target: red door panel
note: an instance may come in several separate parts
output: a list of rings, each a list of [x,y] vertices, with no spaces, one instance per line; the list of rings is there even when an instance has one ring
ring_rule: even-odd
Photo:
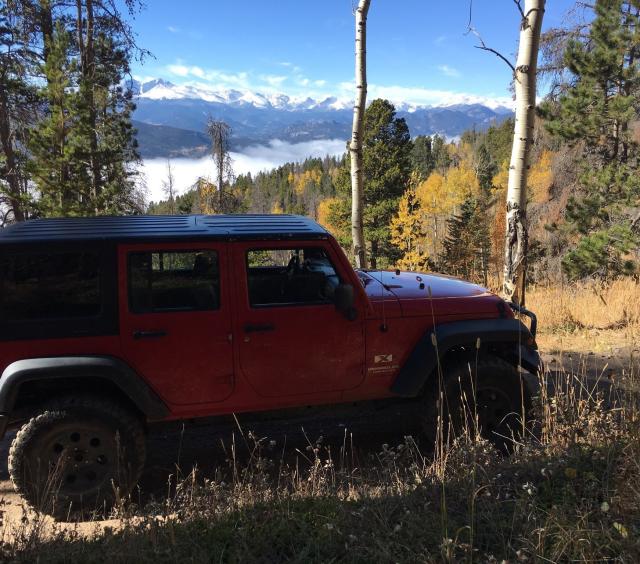
[[[123,246],[119,249],[121,342],[125,360],[144,377],[162,398],[170,404],[187,405],[219,402],[229,397],[233,390],[233,362],[230,294],[228,280],[228,256],[225,246],[208,243],[136,245]]]
[[[237,332],[240,369],[255,391],[264,397],[279,397],[334,392],[354,388],[362,383],[364,375],[364,359],[363,312],[352,322],[337,311],[333,303],[283,304],[268,306],[250,305],[249,294],[247,251],[253,250],[281,249],[285,252],[296,245],[279,243],[236,244],[234,250],[238,295],[238,315]],[[276,272],[274,280],[252,276],[251,281],[256,295],[288,291],[305,292],[309,285],[321,279],[321,266],[313,266],[296,278],[295,274],[288,276]],[[322,243],[298,243],[297,247],[324,249]],[[335,257],[329,256],[333,265],[339,264]],[[325,248],[324,253],[331,255],[332,251]]]

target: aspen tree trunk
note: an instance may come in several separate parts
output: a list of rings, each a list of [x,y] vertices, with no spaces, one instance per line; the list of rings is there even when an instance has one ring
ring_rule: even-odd
[[[362,158],[362,139],[364,115],[367,91],[366,72],[366,23],[370,0],[360,0],[355,14],[356,25],[355,46],[355,64],[356,96],[354,106],[352,137],[349,147],[351,170],[352,202],[352,241],[355,260],[357,268],[366,268],[366,254],[363,227],[363,181]]]
[[[521,25],[518,54],[515,72],[516,113],[512,151],[509,172],[506,206],[506,229],[503,292],[505,299],[523,306],[525,301],[525,282],[528,239],[526,212],[526,191],[530,150],[532,144],[535,115],[537,62],[540,36],[545,0],[525,0],[524,10]]]

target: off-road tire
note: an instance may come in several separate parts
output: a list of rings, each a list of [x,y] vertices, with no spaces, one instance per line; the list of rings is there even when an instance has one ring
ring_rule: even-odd
[[[11,444],[8,463],[10,477],[15,489],[30,506],[59,520],[83,518],[92,514],[106,515],[116,502],[127,498],[135,486],[143,469],[145,458],[145,433],[141,420],[128,410],[111,401],[88,395],[77,395],[54,399],[22,426]]]
[[[458,359],[449,358],[442,367],[442,371],[434,373],[426,388],[423,398],[424,406],[421,416],[423,429],[429,440],[450,442],[462,433],[479,434],[506,454],[512,452],[515,442],[521,440],[532,419],[532,406],[531,395],[526,383],[521,377],[517,369],[500,358],[488,355],[476,359],[472,354]],[[442,426],[439,434],[437,422],[442,415]],[[442,396],[442,410],[439,404]]]

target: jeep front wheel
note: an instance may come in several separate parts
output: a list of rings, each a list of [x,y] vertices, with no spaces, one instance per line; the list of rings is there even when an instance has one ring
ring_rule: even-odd
[[[9,473],[15,489],[33,507],[60,519],[82,516],[92,512],[107,513],[117,500],[126,498],[136,485],[144,465],[145,453],[145,436],[141,421],[127,410],[112,402],[89,396],[70,397],[53,401],[21,427],[11,445],[9,457]]]
[[[531,420],[531,397],[526,383],[522,379],[516,368],[499,358],[487,356],[477,359],[463,359],[447,363],[443,368],[441,380],[436,373],[424,398],[425,408],[422,416],[424,428],[430,439],[447,441],[466,433],[473,436],[478,434],[495,445],[501,451],[507,453],[512,451],[515,443],[522,439],[524,431]],[[438,437],[437,421],[441,420],[441,433]]]

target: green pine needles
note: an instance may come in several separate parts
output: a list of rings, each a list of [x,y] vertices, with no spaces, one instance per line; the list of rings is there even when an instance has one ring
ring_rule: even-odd
[[[563,230],[570,248],[561,261],[566,274],[574,279],[592,276],[608,278],[637,271],[637,252],[640,239],[637,208],[640,201],[640,181],[637,170],[640,153],[633,131],[640,107],[638,96],[640,84],[640,70],[638,58],[640,54],[640,1],[598,0],[595,5],[595,18],[586,37],[570,41],[565,53],[565,63],[573,78],[570,86],[557,102],[544,104],[541,112],[548,119],[547,128],[553,134],[579,147],[582,154],[582,171],[576,193],[569,200]]]

